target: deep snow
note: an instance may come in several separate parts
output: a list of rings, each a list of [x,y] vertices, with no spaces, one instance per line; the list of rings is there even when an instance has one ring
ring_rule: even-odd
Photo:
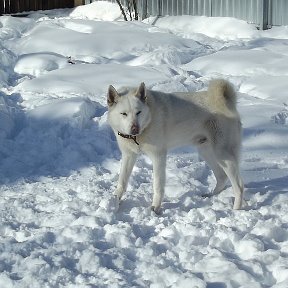
[[[265,287],[288,288],[288,157],[287,153],[288,133],[288,64],[288,27],[279,27],[266,31],[258,31],[254,26],[232,18],[182,17],[166,17],[156,20],[151,18],[141,22],[123,22],[117,6],[107,2],[96,2],[77,8],[33,13],[27,18],[0,17],[0,211],[1,215],[0,236],[0,287],[153,287],[207,288]],[[166,194],[161,215],[157,216],[150,212],[152,165],[146,156],[139,157],[132,175],[128,191],[117,212],[111,196],[116,185],[120,155],[113,133],[107,124],[106,93],[108,85],[112,84],[117,88],[123,85],[138,85],[143,80],[150,89],[169,91],[193,91],[205,89],[210,79],[223,76],[234,84],[238,93],[238,105],[243,125],[243,142],[241,170],[245,183],[247,206],[243,211],[232,211],[232,191],[230,186],[219,195],[209,198],[201,196],[214,189],[215,180],[207,166],[198,156],[195,150],[188,147],[172,151],[168,156]]]

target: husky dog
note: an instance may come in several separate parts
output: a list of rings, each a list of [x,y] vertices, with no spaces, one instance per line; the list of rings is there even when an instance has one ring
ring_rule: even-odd
[[[167,151],[172,148],[189,145],[196,145],[200,154],[205,160],[213,171],[216,178],[217,183],[212,195],[219,193],[224,189],[228,178],[231,183],[235,194],[234,209],[241,209],[243,200],[243,183],[239,173],[239,154],[241,143],[241,124],[239,115],[236,108],[236,94],[231,84],[224,80],[219,79],[211,81],[207,91],[191,93],[164,93],[146,89],[144,82],[137,88],[125,88],[117,92],[113,86],[109,86],[107,99],[108,109],[108,121],[115,133],[122,155],[122,161],[118,183],[115,193],[119,201],[127,188],[128,180],[139,152],[143,152],[151,158],[153,166],[153,194],[152,209],[155,213],[159,213],[161,204],[164,194],[166,162]]]

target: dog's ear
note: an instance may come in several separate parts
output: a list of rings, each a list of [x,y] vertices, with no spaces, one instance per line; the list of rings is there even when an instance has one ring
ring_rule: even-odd
[[[107,103],[109,107],[110,107],[117,103],[117,99],[119,96],[119,95],[116,90],[111,84],[108,89],[107,99]]]
[[[137,97],[143,102],[146,102],[147,98],[146,89],[144,82],[142,82],[139,87],[135,95]]]

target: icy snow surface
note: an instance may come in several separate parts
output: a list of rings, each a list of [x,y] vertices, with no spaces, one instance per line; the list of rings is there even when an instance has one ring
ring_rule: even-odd
[[[0,17],[0,211],[1,215],[0,236],[0,287],[36,288],[43,287],[140,287],[163,288],[168,287],[187,288],[288,287],[288,73],[288,27],[279,27],[263,32],[242,21],[230,18],[184,17],[166,17],[158,20],[148,19],[143,22],[123,22],[117,6],[104,2],[95,3],[74,9],[37,12],[26,18]],[[238,105],[244,128],[241,170],[245,183],[247,206],[243,211],[232,211],[232,192],[230,186],[218,196],[202,197],[214,188],[215,180],[207,166],[192,148],[177,149],[168,155],[166,192],[161,215],[157,216],[150,212],[152,164],[146,156],[140,156],[133,171],[128,190],[117,212],[112,195],[118,178],[120,154],[113,133],[107,124],[106,93],[108,85],[112,84],[117,88],[123,85],[137,85],[144,80],[148,88],[165,91],[193,91],[206,89],[209,79],[223,77],[234,84],[238,93]]]

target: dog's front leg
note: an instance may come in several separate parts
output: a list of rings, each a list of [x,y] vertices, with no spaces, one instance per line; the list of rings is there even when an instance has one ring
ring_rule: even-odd
[[[164,196],[164,192],[166,179],[166,161],[167,153],[161,152],[160,154],[156,153],[150,158],[152,158],[153,168],[153,189],[154,191],[152,205],[151,209],[157,214],[160,212],[160,208],[162,200]]]
[[[126,190],[128,185],[128,181],[130,176],[136,160],[137,154],[132,152],[128,152],[124,151],[126,152],[122,152],[122,157],[121,166],[118,183],[117,186],[115,193],[114,193],[118,198],[120,200]]]

